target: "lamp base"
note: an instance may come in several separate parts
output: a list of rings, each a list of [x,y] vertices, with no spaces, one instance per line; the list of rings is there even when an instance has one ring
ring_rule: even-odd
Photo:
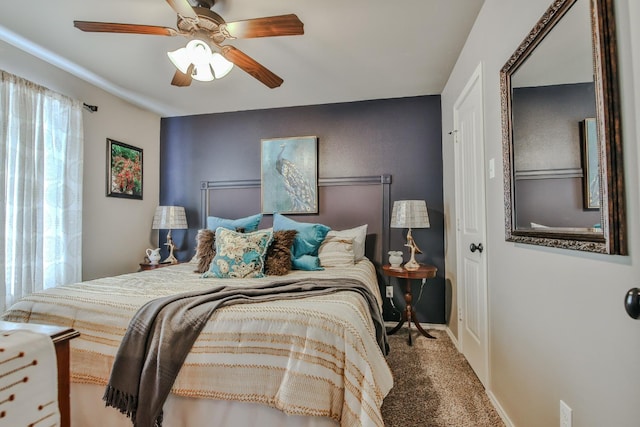
[[[169,232],[167,236],[167,241],[165,244],[169,249],[169,253],[168,257],[162,262],[165,263],[178,264],[179,262],[175,257],[173,253],[174,253],[175,246],[172,239],[171,234],[171,230],[169,230]]]
[[[414,271],[419,269],[420,268],[420,264],[416,261],[414,257],[412,257],[410,261],[409,261],[403,266],[405,270]]]
[[[177,264],[180,262],[175,258],[176,257],[172,255],[174,254],[170,254],[166,259],[161,262],[164,263]]]
[[[411,255],[410,259],[404,266],[405,270],[414,271],[419,269],[420,265],[415,259],[415,255],[416,251],[421,252],[417,246],[412,236],[411,231],[410,227],[407,234],[407,242],[405,246],[409,247]]]

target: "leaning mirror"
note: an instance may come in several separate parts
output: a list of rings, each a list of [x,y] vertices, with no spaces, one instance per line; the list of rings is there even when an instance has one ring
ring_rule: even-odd
[[[555,0],[501,70],[501,87],[505,197],[506,241],[613,254],[627,254],[622,161],[622,144],[620,132],[620,109],[613,9],[613,0]]]

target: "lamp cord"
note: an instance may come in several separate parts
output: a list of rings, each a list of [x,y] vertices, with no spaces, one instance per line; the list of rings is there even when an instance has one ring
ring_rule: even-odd
[[[421,284],[420,289],[417,300],[413,303],[413,306],[417,305],[418,303],[421,299],[423,293],[423,289],[426,282],[426,281],[427,280],[423,279]],[[393,297],[392,297],[390,298],[389,299],[390,303],[395,312],[399,314],[403,314],[402,313],[395,305]]]
[[[426,282],[426,280],[424,279],[422,279],[422,285],[421,283],[419,294],[417,300],[416,300],[414,305],[418,303],[420,300],[422,296],[424,286]]]
[[[392,306],[392,307],[396,313],[401,314],[403,313],[399,310],[397,308],[395,305],[393,298],[394,297],[390,298],[389,297],[390,302]]]

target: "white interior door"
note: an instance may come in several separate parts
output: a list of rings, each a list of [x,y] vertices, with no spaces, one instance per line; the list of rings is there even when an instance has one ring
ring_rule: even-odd
[[[460,349],[482,383],[487,387],[488,369],[487,273],[485,187],[482,66],[480,63],[453,107],[454,127],[456,179],[457,243],[458,336]]]

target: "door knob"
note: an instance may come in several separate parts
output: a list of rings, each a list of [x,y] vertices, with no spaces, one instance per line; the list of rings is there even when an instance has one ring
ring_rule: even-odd
[[[481,253],[482,253],[484,248],[483,247],[482,243],[479,243],[477,246],[475,243],[471,243],[470,247],[470,251],[473,252],[474,252],[477,250]]]
[[[625,308],[629,316],[635,319],[640,318],[640,289],[634,288],[628,291],[625,297]]]

